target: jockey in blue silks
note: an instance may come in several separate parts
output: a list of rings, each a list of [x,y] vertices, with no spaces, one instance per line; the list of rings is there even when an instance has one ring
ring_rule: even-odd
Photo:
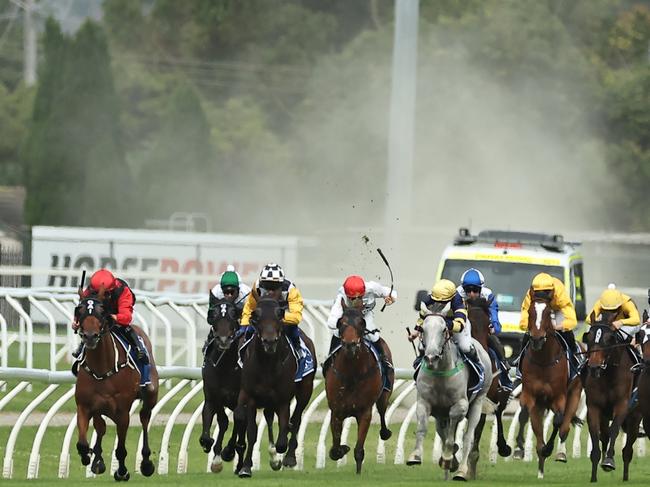
[[[486,300],[489,306],[490,324],[490,333],[488,337],[488,347],[494,354],[497,358],[497,363],[501,372],[499,381],[501,388],[512,391],[512,383],[508,373],[509,367],[506,361],[503,346],[498,339],[498,335],[501,331],[501,326],[498,315],[498,304],[495,296],[491,289],[484,285],[485,281],[483,274],[478,270],[474,268],[470,268],[464,272],[461,278],[461,285],[457,287],[457,292],[465,301],[469,298],[475,299],[480,297]]]

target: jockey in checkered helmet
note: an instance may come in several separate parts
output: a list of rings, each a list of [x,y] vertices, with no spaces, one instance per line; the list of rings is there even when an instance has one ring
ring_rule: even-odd
[[[289,280],[285,278],[285,274],[281,266],[275,263],[268,263],[262,269],[259,277],[254,284],[244,306],[241,322],[243,334],[252,331],[250,320],[260,298],[267,297],[278,300],[280,304],[285,310],[284,317],[285,335],[289,337],[296,349],[300,351],[300,331],[298,326],[302,319],[302,313],[304,306],[302,295],[296,286]]]

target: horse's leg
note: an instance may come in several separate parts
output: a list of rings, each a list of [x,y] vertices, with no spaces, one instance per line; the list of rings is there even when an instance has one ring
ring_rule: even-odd
[[[474,439],[471,451],[468,458],[469,466],[468,474],[471,480],[476,480],[476,470],[478,459],[480,454],[479,449],[480,441],[484,427],[486,419],[486,414],[481,414],[477,425],[474,431]]]
[[[289,426],[290,428],[290,438],[287,452],[283,460],[283,466],[292,468],[296,466],[297,462],[295,454],[298,445],[297,436],[301,423],[303,411],[307,407],[313,391],[313,382],[314,374],[309,375],[311,376],[306,377],[298,384],[296,394],[296,406],[290,420]]]
[[[416,411],[417,422],[416,441],[415,448],[409,456],[406,463],[408,465],[419,465],[422,463],[423,449],[423,441],[428,429],[428,420],[431,413],[431,407],[430,402],[422,398],[418,398],[417,402]]]
[[[457,450],[455,442],[456,433],[458,425],[467,415],[469,408],[469,404],[466,398],[463,398],[450,408],[449,415],[449,428],[444,442],[443,451],[443,462],[449,461],[449,469],[453,471],[455,466],[455,454]]]
[[[342,445],[340,444],[343,421],[344,418],[333,411],[332,410],[330,427],[331,429],[333,443],[329,453],[330,458],[335,461],[341,459],[344,455],[348,453],[350,449],[348,445]]]
[[[605,458],[609,443],[609,428],[610,418],[601,411],[600,422],[600,432],[601,454],[601,460],[604,460]]]
[[[627,398],[626,400],[620,401],[616,404],[613,410],[613,419],[608,431],[609,437],[609,443],[606,455],[601,465],[604,471],[611,471],[615,469],[615,463],[614,459],[616,439],[617,439],[620,429],[627,412]]]
[[[484,415],[482,415],[482,400],[480,397],[469,405],[469,410],[467,413],[467,424],[465,432],[463,436],[463,450],[462,457],[457,470],[453,478],[456,480],[467,480],[468,472],[468,462],[469,456],[473,449],[473,443],[475,440],[475,432],[478,424],[482,416],[484,421]],[[477,455],[476,461],[478,461],[478,447],[476,451]]]
[[[97,435],[96,442],[93,448],[94,457],[91,466],[91,471],[95,474],[103,474],[106,469],[102,454],[103,450],[101,444],[106,431],[106,423],[100,413],[93,416],[93,424]]]
[[[256,414],[257,410],[255,402],[252,398],[249,397],[244,409],[246,418],[246,451],[242,465],[242,466],[238,473],[240,478],[252,477],[252,467],[253,463],[252,458],[254,446],[257,438],[257,431]],[[240,394],[240,401],[242,396],[243,390]]]
[[[573,421],[576,416],[577,411],[581,397],[582,389],[582,383],[580,378],[578,377],[570,384],[567,393],[566,405],[564,409],[564,417],[559,430],[559,440],[558,449],[555,460],[561,462],[566,463],[567,459],[566,452],[566,440],[568,437]]]
[[[221,472],[223,468],[222,455],[222,444],[229,422],[223,404],[218,404],[215,409],[219,431],[218,432],[213,451],[214,455],[210,468],[213,473],[217,473]],[[210,426],[208,426],[207,434],[209,438]],[[234,457],[234,447],[232,450]],[[206,433],[204,428],[204,435]],[[232,460],[231,456],[230,460]]]
[[[269,408],[264,408],[264,415],[267,424],[268,442],[269,463],[271,467],[274,471],[280,470],[281,466],[282,466],[281,459],[277,452],[275,443],[274,439],[273,426],[274,416],[275,414],[273,410]]]
[[[204,452],[208,453],[212,447],[214,441],[211,436],[212,421],[215,413],[215,409],[211,400],[208,399],[208,395],[204,392],[205,398],[204,404],[202,410],[202,433],[199,439],[199,442]]]
[[[543,452],[544,448],[544,434],[543,427],[544,415],[545,409],[536,405],[530,410],[529,410],[531,426],[536,438],[536,449],[538,456],[538,479],[544,478],[544,465],[546,457]]]
[[[519,418],[519,427],[518,432],[516,438],[516,447],[513,454],[514,459],[523,459],[525,454],[525,440],[524,435],[526,424],[528,423],[530,415],[528,409],[522,403]]]
[[[364,446],[372,415],[372,407],[369,407],[357,416],[358,431],[357,436],[357,441],[354,450],[354,456],[356,464],[356,473],[360,475],[365,453]]]
[[[629,465],[633,456],[633,447],[638,435],[640,422],[640,415],[634,411],[633,413],[629,414],[626,420],[626,432],[627,436],[625,445],[622,452],[622,455],[624,463],[624,468],[623,481],[629,481]],[[642,437],[641,441],[645,441]]]
[[[116,420],[117,434],[118,440],[115,454],[118,461],[118,468],[114,474],[114,479],[117,481],[127,481],[130,479],[130,475],[126,466],[125,461],[127,455],[127,451],[125,446],[127,433],[129,425],[129,420],[130,420],[128,408],[120,413]]]
[[[504,431],[502,415],[507,406],[510,393],[506,391],[499,394],[499,401],[498,406],[495,412],[495,416],[497,424],[497,430],[498,434],[497,439],[498,454],[503,457],[509,457],[512,453],[512,448],[507,443]]]
[[[226,445],[220,453],[222,460],[229,462],[233,460],[235,455],[236,447],[236,441],[238,437],[237,423],[233,420],[233,426],[230,438]],[[223,414],[226,418],[224,432],[224,436],[228,426],[228,420],[227,415],[224,408]],[[217,412],[217,420],[221,431],[220,415]],[[215,446],[215,455],[216,453],[216,444]]]
[[[598,465],[601,456],[601,452],[599,447],[600,425],[601,425],[600,410],[596,407],[588,407],[587,414],[588,427],[592,445],[592,448],[590,454],[590,458],[592,465],[591,478],[591,482],[597,482],[597,473]]]
[[[87,434],[90,420],[89,412],[83,407],[78,404],[77,407],[77,417],[78,441],[76,445],[78,453],[81,458],[81,463],[85,466],[90,464],[91,459],[90,454],[90,450],[87,438]]]
[[[148,431],[152,410],[156,402],[157,396],[157,392],[149,391],[145,390],[141,409],[139,415],[143,433],[143,444],[141,452],[142,458],[140,465],[140,472],[146,477],[150,476],[155,472],[155,467],[152,461],[150,460],[151,452],[149,444]]]

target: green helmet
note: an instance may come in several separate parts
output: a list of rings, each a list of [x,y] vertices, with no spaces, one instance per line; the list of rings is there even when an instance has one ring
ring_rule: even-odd
[[[222,276],[220,283],[221,287],[239,287],[239,279],[237,273],[233,271],[225,271]]]

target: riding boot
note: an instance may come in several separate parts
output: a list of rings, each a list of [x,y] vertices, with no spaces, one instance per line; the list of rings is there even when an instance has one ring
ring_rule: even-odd
[[[476,348],[472,345],[469,351],[465,354],[470,361],[472,361],[476,366],[479,372],[479,374],[484,374],[484,368],[483,364],[478,356],[478,354]]]
[[[388,368],[392,366],[387,360],[382,346],[379,339],[374,342],[370,342],[377,355],[382,377],[382,381],[385,389],[387,386]]]
[[[575,340],[575,336],[572,331],[566,331],[564,330],[559,332],[562,337],[564,338],[567,343],[569,354],[570,361],[573,369],[577,373],[575,374],[579,373],[582,367],[582,361],[578,357],[581,352],[578,348]]]
[[[124,334],[132,347],[135,351],[137,360],[144,365],[149,364],[149,361],[147,353],[140,341],[134,329],[130,326],[126,326],[124,329]]]
[[[81,342],[76,350],[72,352],[72,357],[76,358],[74,359],[78,359],[81,357],[83,349],[84,349],[84,344]]]
[[[497,358],[503,365],[503,367],[506,371],[510,369],[510,366],[507,361],[505,357],[505,351],[497,335],[492,334],[488,336],[488,344],[489,348],[493,350],[497,356]]]

